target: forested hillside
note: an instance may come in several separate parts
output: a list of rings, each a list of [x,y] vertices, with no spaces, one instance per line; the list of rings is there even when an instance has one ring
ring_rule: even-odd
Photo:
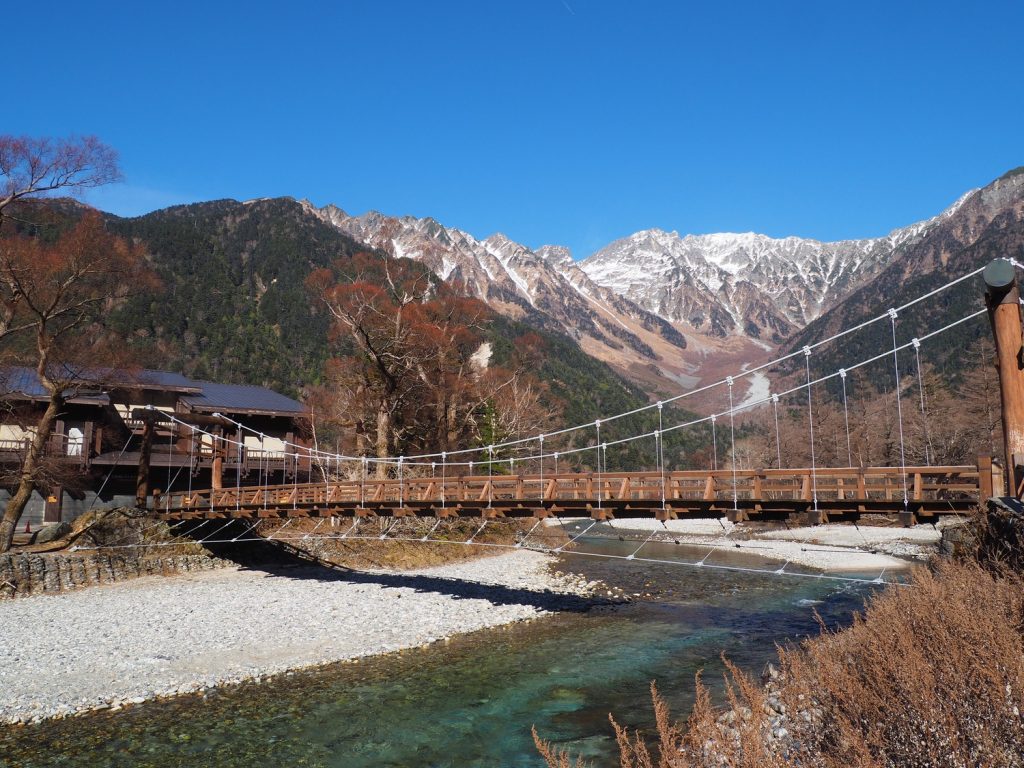
[[[306,280],[316,269],[349,265],[355,255],[369,250],[313,215],[301,204],[287,197],[242,203],[228,200],[173,207],[136,218],[108,217],[111,230],[142,243],[162,284],[159,290],[136,294],[114,312],[110,323],[122,333],[134,328],[130,341],[142,365],[181,372],[197,378],[264,385],[299,396],[309,387],[324,383],[325,362],[331,357],[353,353],[352,341],[329,331],[329,317],[306,286]],[[646,394],[582,351],[573,340],[526,323],[511,320],[487,310],[480,337],[491,345],[490,365],[525,370],[539,379],[541,400],[553,415],[552,426],[580,423],[646,403]],[[665,454],[679,461],[701,442],[701,434],[674,435],[667,442]],[[629,429],[653,429],[657,422],[652,417],[607,426],[604,439],[614,439]],[[652,446],[636,444],[609,451],[609,467],[625,464],[633,451],[653,451]],[[439,290],[437,280],[420,264],[405,261],[403,269],[420,273]],[[666,412],[666,426],[684,417]],[[336,271],[344,281],[356,278],[343,269]],[[378,252],[368,251],[376,260],[389,258]],[[584,444],[590,438],[580,434],[574,440]]]

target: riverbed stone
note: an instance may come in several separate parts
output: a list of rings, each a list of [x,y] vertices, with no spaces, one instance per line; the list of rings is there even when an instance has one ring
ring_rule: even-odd
[[[526,550],[408,573],[313,570],[262,571],[227,568],[214,569],[197,558],[195,570],[170,577],[150,576],[91,589],[0,602],[0,622],[6,639],[0,650],[4,695],[0,700],[0,722],[39,719],[178,694],[312,666],[427,644],[458,633],[534,618],[562,609],[582,610],[592,603],[579,579],[549,574],[550,556]],[[123,566],[101,564],[85,556],[81,567],[95,577],[113,578]]]

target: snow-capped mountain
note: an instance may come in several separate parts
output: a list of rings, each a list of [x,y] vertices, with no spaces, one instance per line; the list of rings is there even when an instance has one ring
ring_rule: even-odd
[[[737,359],[748,362],[780,344],[887,267],[907,245],[917,242],[938,222],[954,214],[970,192],[938,217],[894,231],[884,238],[828,242],[793,237],[773,238],[756,233],[687,235],[651,229],[614,242],[578,263],[566,247],[548,245],[532,249],[497,233],[483,240],[430,218],[392,217],[373,211],[355,217],[332,204],[319,209],[304,201],[307,209],[354,239],[391,255],[419,260],[445,281],[459,285],[503,314],[572,336],[585,351],[609,363],[651,390],[673,392],[693,386],[702,376]]]
[[[657,359],[650,336],[682,349],[686,340],[670,323],[610,290],[597,285],[577,266],[567,248],[547,245],[534,251],[497,233],[481,241],[462,230],[444,226],[432,218],[391,217],[375,212],[353,217],[334,205],[315,210],[321,218],[357,240],[395,256],[420,260],[442,279],[462,286],[470,293],[512,317],[530,319],[548,327],[617,351],[627,347],[642,358]]]
[[[744,335],[778,343],[816,318],[827,308],[885,268],[900,248],[920,238],[934,226],[957,211],[970,192],[937,217],[897,230],[882,238],[826,242],[795,237],[773,238],[757,233],[686,235],[654,229],[642,231],[610,244],[578,264],[594,282],[628,298],[665,319],[714,336]]]

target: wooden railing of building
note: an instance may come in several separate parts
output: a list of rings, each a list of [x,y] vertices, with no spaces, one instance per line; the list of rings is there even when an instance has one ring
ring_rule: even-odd
[[[898,467],[739,470],[651,472],[566,473],[554,475],[510,475],[338,480],[322,483],[196,490],[190,493],[174,493],[153,499],[153,512],[167,518],[216,517],[254,517],[410,515],[437,516],[588,516],[596,518],[641,517],[726,516],[735,521],[802,515],[805,522],[815,523],[872,513],[902,515],[904,523],[949,514],[962,514],[992,494],[993,476],[992,460],[983,457],[977,465]]]

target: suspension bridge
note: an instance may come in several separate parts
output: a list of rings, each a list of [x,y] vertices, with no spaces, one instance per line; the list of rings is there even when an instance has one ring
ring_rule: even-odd
[[[213,488],[192,488],[190,472],[188,489],[146,495],[146,508],[155,519],[191,533],[213,522],[210,533],[197,541],[232,542],[253,540],[262,521],[317,519],[316,527],[296,538],[310,539],[326,520],[351,519],[347,533],[323,538],[364,538],[355,532],[363,520],[375,519],[382,540],[403,519],[434,519],[433,533],[444,520],[478,518],[481,531],[492,519],[534,518],[534,529],[547,519],[590,518],[590,526],[619,519],[650,518],[662,521],[691,518],[717,518],[732,521],[788,520],[804,525],[857,520],[864,515],[887,515],[907,525],[961,515],[993,495],[1018,494],[1024,474],[1024,372],[1019,362],[1024,342],[1015,262],[997,260],[874,318],[771,361],[675,397],[584,424],[485,446],[407,456],[377,457],[345,455],[289,441],[280,456],[258,459],[256,483],[242,483],[242,470],[236,470],[234,487],[226,486],[220,473],[224,464],[245,465],[244,433],[262,434],[220,414],[203,421],[157,411],[135,411],[140,420],[169,422],[211,458]],[[908,464],[905,428],[907,409],[919,408],[922,419],[929,419],[921,373],[921,351],[958,326],[977,322],[987,315],[994,332],[1003,409],[1005,466],[985,455],[966,465]],[[848,455],[851,459],[847,375],[870,366],[872,377],[886,377],[893,390],[899,461],[887,466],[820,466],[813,405],[826,386],[841,391]],[[901,343],[898,322],[902,312],[985,272],[985,306]],[[876,323],[891,328],[891,345],[833,372],[812,376],[811,359],[817,350]],[[763,408],[774,417],[777,467],[741,468],[736,460],[737,419]],[[714,445],[710,468],[681,470],[667,466],[664,438],[671,433],[699,427],[709,430]],[[796,468],[782,467],[779,403],[792,403],[804,408],[810,463]],[[737,380],[789,362],[786,388],[737,406],[733,395]],[[713,389],[723,390],[729,405],[725,410],[667,425],[665,406]],[[648,446],[649,464],[629,471],[608,471],[608,451],[630,445]],[[608,441],[608,424],[643,413],[658,425]],[[917,393],[900,370],[900,353],[914,358]],[[236,439],[203,428],[215,422],[235,428]],[[727,446],[725,466],[718,466],[719,434]],[[291,477],[291,483],[269,483],[270,478]],[[567,460],[575,460],[573,471],[565,471]],[[405,540],[430,541],[429,534]],[[148,474],[148,467],[140,466],[140,479]]]
[[[687,517],[726,517],[733,521],[792,518],[811,524],[854,519],[865,514],[897,515],[906,524],[961,513],[1003,488],[1002,467],[984,455],[968,466],[909,466],[905,459],[903,382],[899,368],[899,352],[915,354],[922,415],[926,417],[920,358],[921,347],[960,325],[976,321],[988,312],[995,328],[1008,316],[1010,336],[996,348],[1020,347],[1021,323],[1013,264],[999,260],[987,306],[899,344],[898,323],[900,312],[983,272],[976,270],[888,312],[795,352],[675,398],[558,431],[491,445],[447,452],[391,457],[346,456],[290,442],[279,463],[292,467],[292,484],[242,485],[239,471],[236,487],[192,488],[151,498],[152,513],[164,519],[335,517],[589,517],[596,520],[644,517],[666,520]],[[846,375],[862,367],[891,362],[899,435],[899,466],[818,466],[815,461],[814,392],[830,382],[841,383],[848,444],[849,414],[846,393]],[[808,467],[751,469],[735,465],[736,418],[759,408],[774,408],[779,461],[778,407],[782,398],[806,398],[807,436],[812,461]],[[714,441],[727,422],[731,466],[682,471],[666,468],[663,442],[669,432],[710,424]],[[891,326],[892,346],[829,374],[812,378],[810,360],[816,349],[878,322]],[[733,392],[737,380],[802,356],[805,379],[785,390],[736,407]],[[727,392],[729,408],[682,424],[664,425],[664,406],[718,386]],[[639,441],[651,443],[651,465],[632,471],[606,471],[608,450]],[[601,439],[601,429],[622,418],[648,412],[657,417],[658,427],[611,441]],[[244,442],[213,434],[172,414],[160,414],[184,430],[222,446],[223,456],[241,458]],[[558,472],[558,464],[573,455],[590,454],[591,471]],[[555,439],[583,432],[585,444],[559,452],[548,448]],[[246,425],[229,420],[241,432]],[[516,465],[533,471],[516,473]],[[304,467],[308,482],[299,482]],[[514,451],[512,459],[497,456]]]

